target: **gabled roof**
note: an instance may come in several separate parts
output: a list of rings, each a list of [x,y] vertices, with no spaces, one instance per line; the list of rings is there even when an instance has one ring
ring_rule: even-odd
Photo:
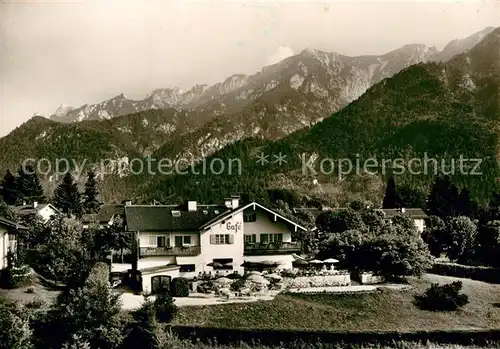
[[[17,224],[17,223],[2,217],[0,217],[0,225],[3,225],[11,228],[23,230],[27,230],[28,228],[22,225]]]
[[[125,208],[125,213],[127,228],[128,231],[197,231],[203,225],[217,217],[222,216],[229,210],[226,206],[205,205],[197,205],[197,211],[188,211],[182,206],[160,205],[127,205]]]
[[[268,212],[293,225],[305,231],[309,230],[308,229],[287,218],[272,210],[257,202],[252,202],[248,204],[240,207],[239,207],[228,212],[218,217],[216,217],[199,228],[202,229],[206,229],[229,217],[250,207],[258,207],[263,210]]]
[[[59,214],[61,213],[58,209],[51,204],[38,204],[36,208],[31,204],[26,204],[28,205],[13,206],[13,209],[18,216],[27,216],[33,214],[38,214],[43,208],[47,207],[51,208],[54,211]]]

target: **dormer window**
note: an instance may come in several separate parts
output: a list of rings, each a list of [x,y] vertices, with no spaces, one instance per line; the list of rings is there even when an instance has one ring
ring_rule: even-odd
[[[255,222],[256,220],[256,213],[254,212],[250,212],[252,213],[244,213],[244,222]]]

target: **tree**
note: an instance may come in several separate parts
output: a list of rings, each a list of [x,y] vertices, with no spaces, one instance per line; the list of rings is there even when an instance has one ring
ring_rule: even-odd
[[[160,325],[157,320],[156,315],[156,308],[154,302],[147,297],[146,296],[140,309],[133,314],[134,320],[130,327],[129,334],[125,340],[123,347],[126,348],[138,348],[159,349],[161,344],[159,339]]]
[[[383,201],[383,207],[384,209],[388,209],[399,208],[401,203],[401,200],[398,193],[396,189],[396,185],[393,177],[390,177],[387,184],[386,190]]]
[[[471,259],[476,242],[477,232],[477,226],[469,217],[462,216],[452,218],[447,222],[445,230],[451,244],[448,249],[448,257],[453,260],[457,260],[460,262],[467,262]]]
[[[32,333],[29,324],[29,315],[25,310],[21,309],[19,305],[2,297],[0,300],[0,349],[29,349],[33,348],[31,340]]]
[[[99,193],[97,187],[97,183],[95,173],[92,171],[88,171],[88,177],[83,195],[83,208],[85,212],[90,214],[95,213],[98,211],[100,204],[97,199]]]
[[[478,213],[478,206],[476,202],[471,199],[470,192],[467,188],[463,188],[460,193],[458,198],[457,207],[458,214],[464,216],[472,217],[476,217]]]
[[[69,172],[64,175],[62,182],[59,185],[55,190],[54,195],[54,205],[58,208],[64,213],[75,216],[80,217],[83,212],[81,201],[81,195],[78,189],[77,183],[74,180],[73,176]]]
[[[331,234],[328,239],[320,243],[320,251],[318,255],[319,258],[331,258],[333,257],[338,258],[342,266],[346,268],[353,269],[364,270],[369,269],[368,263],[365,263],[366,259],[362,258],[361,251],[363,247],[365,236],[364,238],[363,233],[358,230],[348,230],[344,232],[336,234]]]
[[[16,180],[16,187],[19,194],[20,199],[29,203],[37,202],[40,203],[44,203],[46,199],[44,195],[43,187],[42,187],[38,176],[35,170],[31,165],[27,165],[20,168],[18,172],[18,176]]]
[[[0,217],[12,221],[16,221],[16,217],[15,214],[9,206],[4,202],[2,197],[0,197]]]
[[[477,254],[485,264],[490,265],[496,267],[500,266],[500,262],[498,256],[500,253],[500,220],[493,220],[484,223],[480,225],[478,229],[478,233],[476,241]]]
[[[359,211],[355,211],[349,208],[349,209],[338,212],[331,211],[327,211],[322,213],[317,217],[316,221],[316,225],[319,231],[323,233],[340,233],[349,230],[354,229],[362,231],[366,231],[366,227],[360,215]]]
[[[423,191],[419,189],[413,188],[407,185],[397,187],[397,191],[400,197],[401,203],[401,207],[412,208],[419,208],[425,206],[426,197]]]
[[[102,274],[96,277],[88,277],[83,286],[75,289],[70,289],[58,297],[47,319],[49,328],[56,329],[59,336],[45,335],[58,338],[45,338],[51,341],[44,346],[51,348],[60,348],[64,342],[71,347],[75,344],[74,338],[82,338],[87,342],[90,349],[117,348],[123,343],[123,325],[120,314],[121,308],[120,295],[110,287],[106,273]]]
[[[431,187],[427,200],[426,206],[428,215],[435,215],[441,218],[454,217],[459,214],[458,201],[459,191],[457,186],[451,182],[449,176],[437,177]]]
[[[447,248],[451,243],[447,237],[445,230],[446,226],[444,221],[440,217],[436,216],[428,216],[425,220],[425,228],[422,234],[422,238],[427,244],[432,255],[436,257],[440,257],[442,253],[446,251]]]
[[[409,230],[406,226],[392,224],[384,227],[384,232],[380,235],[368,238],[364,245],[362,253],[366,261],[371,265],[372,271],[389,279],[398,279],[404,276],[421,276],[430,266],[430,254],[428,249],[415,227]]]
[[[36,247],[37,252],[33,267],[44,276],[50,279],[69,283],[74,281],[78,283],[78,280],[84,280],[87,274],[90,270],[94,262],[92,251],[88,248],[82,226],[80,222],[74,219],[65,217],[57,217],[49,222],[43,234],[44,241]]]
[[[1,196],[5,202],[9,205],[17,205],[20,201],[20,194],[18,190],[16,178],[8,168],[3,179],[0,183],[0,190]]]
[[[112,224],[107,227],[107,232],[109,244],[109,248],[120,251],[120,256],[123,264],[124,250],[127,248],[131,248],[132,237],[129,233],[125,231],[124,220],[120,216],[116,216],[113,220]]]

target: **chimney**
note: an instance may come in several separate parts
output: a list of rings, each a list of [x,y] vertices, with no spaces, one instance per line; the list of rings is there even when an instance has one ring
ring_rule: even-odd
[[[238,208],[239,204],[239,201],[240,197],[238,196],[232,196],[231,199],[231,208],[234,209]]]
[[[33,203],[33,208],[37,208],[38,204],[37,200],[36,202],[35,200]]]
[[[224,201],[225,206],[228,208],[232,208],[232,199],[230,198],[225,198]]]
[[[405,213],[405,208],[402,208],[400,209],[401,213]]]
[[[121,203],[124,204],[125,206],[129,206],[132,205],[132,201],[130,200],[125,200]]]
[[[193,211],[197,211],[197,201],[188,201],[188,211],[192,212]]]

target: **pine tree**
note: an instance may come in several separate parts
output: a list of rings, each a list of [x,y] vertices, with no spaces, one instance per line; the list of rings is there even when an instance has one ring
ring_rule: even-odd
[[[401,203],[401,200],[398,194],[396,189],[396,185],[393,177],[390,177],[387,184],[386,190],[383,201],[383,207],[384,209],[388,209],[399,208]]]
[[[64,213],[70,215],[74,215],[78,217],[82,216],[83,210],[81,200],[81,195],[78,189],[77,183],[74,180],[73,176],[69,172],[64,175],[62,182],[59,185],[55,190],[54,195],[54,205],[58,208]]]
[[[35,170],[31,165],[27,165],[20,168],[18,172],[18,176],[16,181],[17,185],[17,189],[19,193],[20,199],[29,203],[37,202],[40,203],[44,203],[46,199],[44,195],[43,187],[42,187],[38,176]]]
[[[20,195],[18,191],[16,178],[8,168],[3,179],[0,183],[0,192],[3,199],[6,204],[10,205],[14,205],[19,204]]]
[[[452,217],[456,216],[460,214],[459,195],[459,191],[457,186],[453,184],[448,176],[443,177],[437,177],[432,185],[428,196],[426,205],[427,207],[427,213],[430,215],[435,215],[441,218]]]
[[[97,183],[95,174],[92,170],[87,173],[88,177],[83,195],[83,208],[86,213],[96,213],[98,210],[100,205],[97,199],[99,193],[97,187]]]

